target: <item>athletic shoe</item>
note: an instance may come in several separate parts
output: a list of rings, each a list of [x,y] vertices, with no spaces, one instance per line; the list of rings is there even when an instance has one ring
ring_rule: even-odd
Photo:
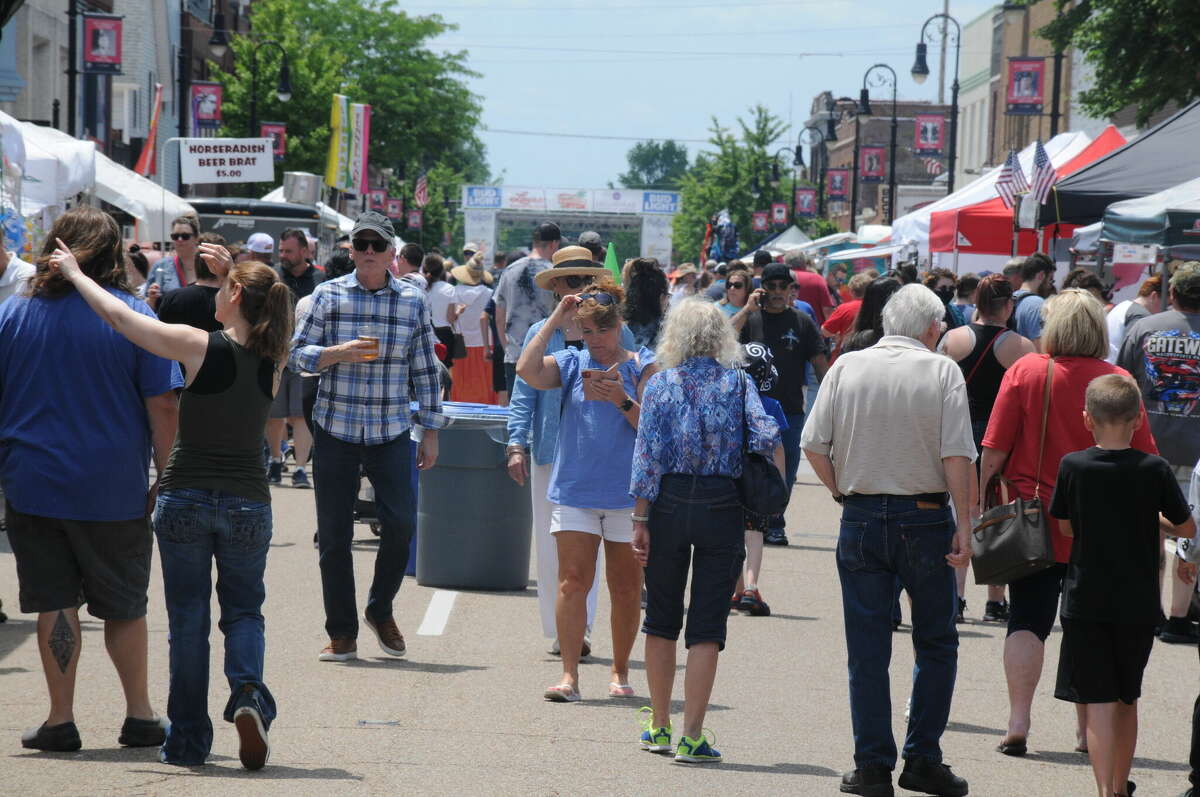
[[[271,461],[268,466],[268,472],[267,476],[269,484],[279,485],[282,484],[282,462]]]
[[[54,752],[71,752],[78,751],[81,747],[81,742],[77,727],[74,722],[66,722],[51,726],[44,723],[39,727],[29,729],[22,734],[21,743],[23,748]]]
[[[1162,642],[1170,644],[1188,644],[1195,645],[1200,639],[1196,624],[1183,617],[1170,617],[1163,627],[1159,637]]]
[[[955,623],[960,624],[965,622],[965,614],[967,607],[967,603],[965,599],[959,597],[957,612],[955,616]]]
[[[906,759],[904,768],[898,780],[898,785],[904,789],[944,797],[965,797],[969,790],[967,781],[953,774],[949,766],[922,758]]]
[[[298,467],[292,474],[291,479],[293,488],[306,489],[311,489],[312,485],[303,467]]]
[[[122,726],[118,741],[120,745],[128,747],[157,747],[164,743],[169,722],[164,718],[142,719],[127,717]]]
[[[356,640],[349,638],[331,638],[329,643],[319,655],[319,661],[344,662],[350,660],[357,659],[357,651]]]
[[[642,707],[639,711],[639,722],[643,730],[640,737],[640,749],[655,753],[670,753],[672,749],[672,729],[670,725],[657,728],[653,727],[653,709],[649,707]]]
[[[405,641],[394,620],[391,616],[386,620],[377,623],[371,619],[369,615],[364,614],[365,623],[375,634],[381,649],[388,655],[395,657],[403,657],[407,651]]]
[[[778,546],[788,546],[788,539],[784,530],[771,528],[764,535],[764,543],[769,545]]]
[[[1006,622],[1009,618],[1009,606],[1007,601],[987,601],[983,620],[989,622]]]
[[[741,593],[736,593],[731,597],[730,604],[730,613],[735,612],[741,609]]]
[[[255,688],[248,684],[243,687],[243,693],[239,698],[234,711],[233,720],[239,736],[239,757],[242,764],[247,770],[258,770],[263,768],[269,759],[270,751],[267,730],[255,694]]]
[[[674,760],[678,763],[716,763],[722,760],[721,753],[710,745],[706,738],[704,731],[698,739],[693,739],[683,734],[677,746]],[[713,734],[710,730],[706,734]]]
[[[751,616],[765,617],[770,615],[770,606],[763,600],[758,589],[744,591],[740,598],[738,608],[742,611],[747,613]]]
[[[862,797],[894,797],[894,791],[891,778],[891,771],[883,767],[871,766],[844,773],[839,790],[840,792],[858,795]]]

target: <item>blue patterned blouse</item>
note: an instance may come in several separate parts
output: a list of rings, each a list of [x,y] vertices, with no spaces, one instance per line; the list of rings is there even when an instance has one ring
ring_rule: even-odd
[[[675,368],[657,373],[648,380],[643,399],[635,447],[630,491],[633,497],[654,501],[658,495],[661,476],[666,474],[721,475],[736,477],[741,475],[743,411],[742,389],[745,384],[744,412],[750,435],[749,448],[754,451],[770,456],[780,442],[779,426],[764,410],[753,381],[741,379],[740,370],[723,368],[713,357],[693,357]]]

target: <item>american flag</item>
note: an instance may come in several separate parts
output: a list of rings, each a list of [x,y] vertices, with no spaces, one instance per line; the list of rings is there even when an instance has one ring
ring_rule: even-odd
[[[1057,173],[1045,151],[1040,140],[1037,140],[1036,147],[1030,196],[1040,204],[1045,204],[1050,191],[1057,179]]]
[[[1029,185],[1023,173],[1015,150],[1010,150],[1009,154],[995,184],[996,190],[1008,208],[1013,208],[1016,195],[1029,191]]]
[[[417,179],[414,190],[414,201],[417,206],[423,208],[428,202],[429,197],[427,176],[424,173]]]
[[[930,157],[922,158],[927,173],[931,175],[940,175],[943,170],[943,166],[940,160]]]

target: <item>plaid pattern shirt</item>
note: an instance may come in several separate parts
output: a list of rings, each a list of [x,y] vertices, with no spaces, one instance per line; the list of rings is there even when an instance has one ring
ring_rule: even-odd
[[[434,338],[428,306],[417,289],[389,274],[387,286],[376,291],[367,290],[359,282],[357,272],[320,284],[312,295],[311,304],[298,323],[288,363],[294,370],[322,374],[313,414],[315,423],[334,437],[350,443],[374,445],[397,439],[415,423],[427,429],[440,429],[448,424],[442,413],[440,380],[434,353]],[[325,348],[354,340],[363,324],[370,324],[380,331],[380,355],[376,360],[362,363],[338,363],[319,371],[318,362]],[[410,422],[410,397],[418,403],[419,409]]]

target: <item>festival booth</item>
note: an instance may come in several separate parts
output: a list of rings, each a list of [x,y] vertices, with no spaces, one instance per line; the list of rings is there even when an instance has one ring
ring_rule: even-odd
[[[756,248],[739,258],[739,262],[748,264],[752,263],[755,253],[759,251],[766,251],[774,257],[778,257],[791,251],[803,248],[812,242],[811,238],[793,224],[775,236],[765,241]]]
[[[881,274],[891,269],[894,258],[904,252],[907,246],[903,244],[892,243],[885,245],[842,250],[825,256],[825,271],[835,264],[845,264],[849,276],[872,268]]]

